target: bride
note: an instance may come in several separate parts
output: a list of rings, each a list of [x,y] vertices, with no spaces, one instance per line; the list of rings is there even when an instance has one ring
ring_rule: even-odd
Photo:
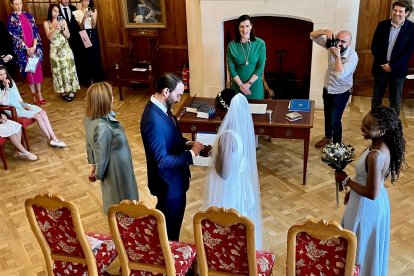
[[[260,198],[260,189],[258,181],[258,176],[256,160],[256,155],[255,138],[252,118],[247,101],[244,95],[231,89],[225,89],[217,95],[215,103],[216,112],[223,120],[218,131],[216,140],[213,146],[212,156],[212,160],[207,172],[207,181],[204,193],[203,209],[212,206],[230,208],[234,208],[241,214],[248,217],[252,220],[255,226],[255,233],[256,249],[262,249],[262,218]]]

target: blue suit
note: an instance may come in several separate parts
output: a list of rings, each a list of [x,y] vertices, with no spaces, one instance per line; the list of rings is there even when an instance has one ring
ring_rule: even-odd
[[[152,195],[156,196],[158,200],[156,208],[163,212],[166,218],[168,236],[170,240],[174,240],[178,241],[186,203],[186,192],[189,187],[190,172],[189,165],[193,163],[191,152],[186,149],[186,143],[188,140],[183,137],[175,120],[175,124],[160,108],[150,101],[145,108],[141,120],[140,128],[146,156],[147,164],[148,186]]]
[[[390,87],[390,106],[396,110],[399,114],[402,97],[402,90],[408,70],[408,63],[414,49],[414,23],[406,19],[400,30],[391,53],[390,61],[387,60],[387,55],[391,25],[391,20],[389,19],[379,23],[374,34],[371,46],[371,50],[374,58],[372,69],[372,72],[374,76],[374,91],[372,101],[372,107],[374,107],[382,104],[382,100],[388,83]],[[392,71],[388,73],[383,70],[381,65],[389,63]]]

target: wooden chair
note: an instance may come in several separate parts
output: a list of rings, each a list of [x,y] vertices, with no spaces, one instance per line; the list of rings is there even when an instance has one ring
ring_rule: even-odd
[[[287,276],[304,275],[339,275],[350,276],[359,274],[359,266],[354,266],[356,257],[357,241],[354,233],[341,227],[338,222],[321,220],[318,222],[315,220],[310,220],[301,225],[294,225],[288,230],[287,247]]]
[[[0,137],[0,154],[3,164],[5,170],[9,169],[8,168],[7,163],[7,159],[4,150],[4,145],[8,140],[8,138]],[[11,114],[11,116],[10,116],[12,120],[17,121],[17,114],[15,108],[11,106],[4,105],[0,105],[0,110],[6,110],[10,112]]]
[[[82,226],[79,213],[77,208],[73,203],[65,201],[62,197],[49,194],[41,194],[25,201],[25,209],[31,227],[40,245],[46,261],[48,275],[102,275],[117,255],[111,236],[97,233],[85,233]]]
[[[153,275],[142,271],[151,272],[156,275],[160,274],[185,276],[194,262],[196,255],[196,248],[194,244],[168,241],[165,218],[162,212],[154,208],[150,208],[142,202],[124,200],[120,204],[110,207],[108,211],[108,218],[110,227],[119,256],[122,270],[122,275]]]
[[[9,110],[11,113],[11,119],[21,124],[22,125],[22,129],[23,139],[22,143],[28,151],[30,151],[29,140],[29,136],[27,132],[27,127],[37,121],[31,118],[19,117],[18,118],[17,113],[15,107],[7,105],[2,105],[0,108],[2,110]]]
[[[21,126],[22,124],[23,144],[28,151],[30,151],[29,140],[29,136],[27,131],[27,127],[32,124],[36,122],[36,120],[31,118],[19,117],[15,116],[17,117],[17,122],[21,124]]]
[[[199,269],[201,276],[214,275],[271,275],[275,257],[273,253],[255,250],[255,228],[253,223],[249,218],[242,216],[234,209],[219,208],[214,206],[209,208],[205,211],[199,212],[194,216],[193,223]]]
[[[8,140],[8,138],[0,137],[0,154],[3,164],[4,170],[7,170],[8,168],[7,163],[7,159],[5,155],[4,149],[4,145]]]

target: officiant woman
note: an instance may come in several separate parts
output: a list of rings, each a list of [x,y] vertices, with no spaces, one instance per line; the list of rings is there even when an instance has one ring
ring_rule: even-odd
[[[231,78],[231,87],[233,90],[242,92],[248,99],[264,99],[264,91],[262,77],[264,70],[266,59],[266,46],[264,40],[261,39],[255,36],[255,32],[252,20],[249,15],[242,15],[237,20],[235,28],[235,39],[228,44],[226,57],[228,70]]]
[[[41,91],[41,83],[43,82],[42,63],[43,54],[41,41],[38,28],[33,17],[30,13],[23,10],[22,0],[10,0],[13,11],[9,17],[8,22],[8,28],[9,32],[12,36],[14,51],[17,58],[17,64],[22,77],[26,78],[26,83],[29,85],[34,101],[33,103],[39,105],[45,104]],[[29,58],[35,56],[39,58],[34,72],[26,72],[26,66]]]

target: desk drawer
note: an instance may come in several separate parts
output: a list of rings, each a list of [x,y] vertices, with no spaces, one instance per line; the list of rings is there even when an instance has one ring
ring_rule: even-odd
[[[214,125],[210,124],[202,124],[184,123],[180,123],[179,121],[179,127],[182,133],[188,133],[207,132],[212,132],[216,133],[218,129],[219,126]]]
[[[302,128],[304,129],[296,128],[292,128],[286,127],[288,128],[274,128],[272,133],[272,137],[275,138],[297,139],[309,139],[310,135],[310,129]]]
[[[267,135],[271,136],[272,134],[272,129],[271,127],[261,126],[255,126],[254,128],[256,136],[257,135]]]

